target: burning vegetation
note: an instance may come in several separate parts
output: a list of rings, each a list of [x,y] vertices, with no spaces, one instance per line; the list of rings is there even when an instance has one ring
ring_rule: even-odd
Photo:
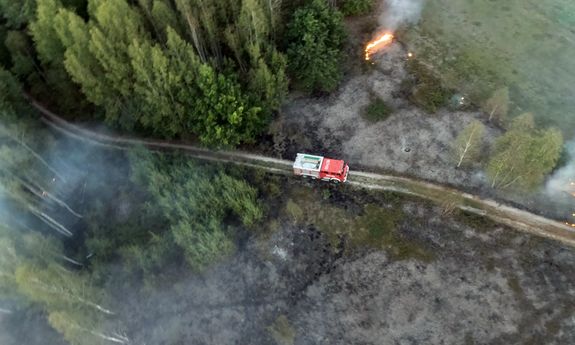
[[[390,45],[393,41],[394,37],[393,33],[389,32],[385,32],[377,37],[366,45],[365,52],[365,60],[370,61],[373,54],[381,50]]]

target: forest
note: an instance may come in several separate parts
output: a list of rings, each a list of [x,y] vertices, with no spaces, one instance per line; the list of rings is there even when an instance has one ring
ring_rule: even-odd
[[[14,74],[32,96],[48,104],[71,119],[104,120],[108,125],[121,130],[164,138],[196,139],[208,146],[229,146],[253,142],[269,122],[287,94],[289,81],[308,92],[321,92],[333,90],[341,77],[340,64],[340,51],[344,35],[340,11],[321,0],[283,3],[279,0],[211,1],[189,0],[91,1],[73,0],[26,0],[21,8],[9,1],[2,1],[0,8],[4,17],[0,33],[2,41],[0,56],[3,68]],[[343,7],[355,1],[343,1]]]
[[[231,147],[254,142],[271,120],[292,86],[309,94],[333,91],[342,76],[339,63],[344,35],[341,11],[322,0],[283,2],[279,0],[136,0],[27,0],[20,2],[1,0],[0,5],[0,95],[1,119],[0,146],[1,211],[0,242],[0,311],[32,318],[40,312],[51,326],[70,344],[129,343],[129,338],[115,322],[111,285],[140,290],[170,279],[175,270],[197,274],[234,252],[242,233],[255,230],[267,211],[261,199],[261,192],[237,172],[217,166],[206,166],[177,155],[153,155],[141,147],[126,154],[94,152],[98,166],[84,167],[88,153],[80,152],[42,126],[26,98],[32,97],[71,120],[97,123],[102,121],[121,132],[161,138],[190,140],[214,147]],[[361,13],[371,2],[347,1],[340,4],[349,13]],[[131,206],[119,216],[116,210],[118,199]],[[106,166],[122,166],[122,172],[105,175]],[[110,189],[105,184],[122,186]],[[59,337],[52,335],[54,344]]]
[[[71,121],[96,126],[103,124],[114,132],[133,136],[189,142],[215,149],[249,148],[264,139],[291,93],[318,100],[335,94],[345,78],[346,45],[350,39],[345,20],[370,13],[376,4],[375,0],[0,0],[0,287],[0,315],[12,315],[12,322],[39,323],[54,330],[46,332],[45,344],[132,344],[131,335],[115,304],[125,293],[144,294],[159,290],[181,276],[199,277],[240,250],[248,238],[269,235],[279,224],[273,219],[280,214],[297,222],[315,213],[289,200],[285,211],[280,210],[281,184],[266,174],[218,164],[206,164],[176,153],[155,154],[142,147],[120,152],[85,146],[67,140],[44,126],[29,101],[35,100]],[[448,148],[451,168],[466,171],[481,162],[491,189],[527,192],[540,188],[547,175],[566,159],[561,130],[539,127],[531,113],[512,110],[508,87],[500,86],[472,106],[486,116],[480,121],[472,121],[459,131]],[[455,91],[443,85],[430,69],[414,60],[407,63],[409,77],[401,83],[400,96],[432,115],[448,105]],[[392,256],[433,260],[431,255],[392,232],[384,234],[380,228],[394,228],[405,211],[379,209],[371,204],[357,222],[365,233],[351,240],[365,246],[376,236],[380,249],[393,242],[401,249]],[[365,107],[373,124],[389,117],[396,110],[380,98]],[[488,125],[502,133],[492,142],[485,142]],[[331,241],[336,248],[344,235],[332,233]],[[326,187],[320,196],[326,200],[334,197]],[[395,194],[385,201],[397,208]],[[278,317],[279,328],[289,328]],[[328,210],[339,217],[342,210]]]

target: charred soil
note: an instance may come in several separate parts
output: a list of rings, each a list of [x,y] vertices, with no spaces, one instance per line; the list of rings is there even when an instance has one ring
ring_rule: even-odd
[[[575,296],[575,252],[554,242],[532,237],[463,213],[447,213],[440,207],[390,193],[358,192],[343,187],[283,177],[267,183],[278,184],[286,193],[273,199],[277,215],[264,221],[260,234],[251,236],[241,251],[199,276],[180,275],[184,278],[154,289],[125,295],[122,314],[128,321],[136,341],[157,344],[418,344],[466,343],[519,344],[532,343],[565,344],[575,342],[575,327],[572,313]]]

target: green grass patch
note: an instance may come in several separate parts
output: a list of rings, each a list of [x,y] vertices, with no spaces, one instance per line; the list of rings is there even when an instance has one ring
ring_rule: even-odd
[[[476,230],[487,232],[495,230],[499,225],[489,218],[485,216],[480,215],[466,211],[459,210],[454,213],[455,220],[468,226]]]
[[[289,199],[286,203],[285,208],[285,212],[288,217],[291,220],[295,223],[297,223],[301,222],[304,218],[304,213],[301,207],[295,202],[291,199]]]
[[[539,123],[559,126],[571,135],[575,127],[575,118],[572,111],[575,107],[575,99],[570,91],[575,83],[575,3],[570,0],[512,0],[504,1],[482,0],[466,1],[437,0],[426,2],[419,24],[401,33],[401,38],[423,63],[433,67],[445,85],[469,96],[477,104],[483,103],[495,90],[508,86],[512,105],[511,114],[527,111],[535,112]]]
[[[404,219],[405,215],[401,207],[401,198],[390,198],[391,207],[384,207],[371,203],[363,207],[360,214],[355,214],[343,208],[334,205],[323,198],[323,192],[306,188],[300,188],[292,190],[291,197],[284,207],[284,214],[291,220],[297,219],[299,223],[313,224],[323,233],[334,248],[339,244],[341,239],[345,237],[347,246],[346,250],[353,250],[359,248],[371,248],[385,250],[394,260],[415,259],[426,261],[433,260],[434,256],[415,240],[404,237],[398,229],[400,222]]]
[[[433,255],[418,244],[412,240],[404,238],[398,231],[399,222],[406,216],[401,209],[396,207],[389,209],[370,204],[365,206],[363,215],[356,220],[356,227],[353,236],[351,237],[352,243],[358,246],[364,246],[387,250],[394,260],[416,259],[427,262],[433,260]]]
[[[518,277],[514,276],[509,276],[507,281],[508,285],[515,295],[519,298],[525,298],[525,293],[519,281]]]
[[[272,337],[276,342],[277,344],[282,345],[293,345],[295,340],[296,333],[289,321],[285,315],[280,315],[275,321],[272,325],[267,328],[270,333]]]
[[[430,68],[416,59],[412,59],[407,64],[407,70],[411,77],[402,83],[403,92],[407,94],[409,100],[429,113],[435,113],[440,108],[448,105],[452,92],[443,86],[441,81],[433,72]]]
[[[375,98],[363,111],[363,117],[367,120],[371,122],[375,122],[382,121],[388,118],[392,114],[393,110],[383,100],[379,98]]]

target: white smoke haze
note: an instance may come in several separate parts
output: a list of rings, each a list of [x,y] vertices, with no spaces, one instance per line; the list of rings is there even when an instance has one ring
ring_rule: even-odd
[[[554,173],[549,179],[546,184],[546,192],[550,195],[556,197],[559,195],[568,195],[571,197],[568,192],[575,192],[575,185],[571,185],[572,182],[575,183],[575,140],[569,142],[565,144],[566,149],[569,155],[569,160],[567,165],[561,168]]]
[[[386,7],[384,13],[380,16],[379,21],[383,28],[387,30],[395,30],[400,26],[406,24],[413,24],[419,21],[425,0],[386,0]]]

